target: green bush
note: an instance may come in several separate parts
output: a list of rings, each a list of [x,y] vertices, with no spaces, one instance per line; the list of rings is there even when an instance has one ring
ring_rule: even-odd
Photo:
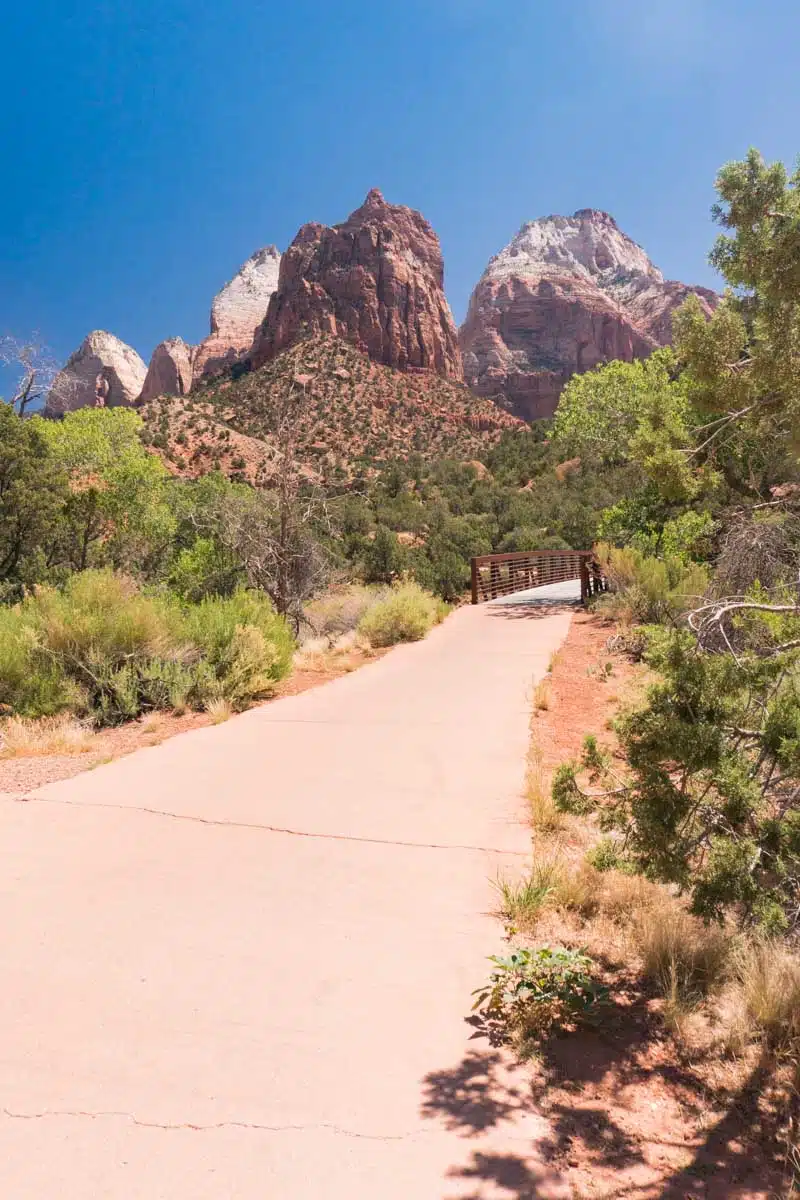
[[[269,691],[289,670],[294,642],[285,621],[277,616],[266,597],[239,590],[228,598],[212,597],[192,606],[169,593],[147,594],[130,578],[107,571],[87,571],[71,577],[62,591],[44,587],[13,609],[0,609],[0,705],[18,715],[36,717],[67,709],[89,717],[100,725],[115,724],[153,709],[201,709],[219,699],[239,708]]]
[[[395,586],[384,599],[368,610],[359,623],[358,629],[368,640],[373,647],[385,647],[401,642],[410,642],[420,640],[438,623],[443,619],[448,610],[444,603],[424,590],[416,583],[407,582]]]
[[[688,562],[680,555],[668,555],[660,558],[648,556],[636,548],[618,548],[601,542],[596,548],[596,556],[609,582],[612,595],[605,603],[616,616],[636,624],[660,624],[674,620],[689,607],[691,601],[705,595],[709,585],[708,571],[702,566]]]
[[[267,598],[252,591],[238,590],[229,598],[211,597],[185,609],[185,628],[192,645],[199,654],[203,675],[197,700],[202,707],[211,700],[226,699],[235,707],[242,707],[251,700],[268,693],[289,672],[295,643],[286,621],[277,615]]]
[[[78,689],[70,688],[67,678],[56,661],[38,653],[36,635],[21,605],[10,608],[0,607],[0,712],[27,717],[52,715],[73,704],[79,704],[81,697]]]
[[[543,1036],[554,1029],[574,1025],[607,995],[604,989],[592,980],[593,961],[576,949],[542,947],[537,949],[512,949],[507,956],[490,956],[494,967],[486,984],[475,992],[476,999],[473,1006],[492,1032],[507,1036],[515,1035],[526,1038]]]

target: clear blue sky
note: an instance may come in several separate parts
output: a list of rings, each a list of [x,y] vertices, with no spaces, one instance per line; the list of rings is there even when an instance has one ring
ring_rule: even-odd
[[[585,207],[606,208],[671,278],[715,284],[705,259],[715,233],[708,216],[716,168],[756,144],[768,157],[793,161],[800,148],[800,7],[795,0],[353,0],[157,0],[31,0],[5,8],[2,36],[3,119],[0,130],[4,185],[0,193],[0,333],[38,331],[64,357],[91,328],[108,328],[147,357],[159,339],[177,334],[193,342],[206,334],[210,298],[255,248],[274,241],[283,250],[304,221],[342,221],[374,185],[391,201],[418,207],[432,222],[444,246],[447,294],[459,320],[483,267],[528,218]]]

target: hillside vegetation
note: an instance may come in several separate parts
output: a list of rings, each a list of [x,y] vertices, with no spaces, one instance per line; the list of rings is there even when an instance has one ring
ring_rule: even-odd
[[[404,373],[376,363],[345,342],[329,335],[304,339],[258,370],[208,385],[182,401],[186,411],[207,414],[210,406],[226,428],[269,443],[277,436],[279,417],[289,404],[297,403],[300,409],[296,431],[296,454],[301,462],[312,467],[321,478],[332,482],[349,480],[360,471],[415,452],[429,460],[474,458],[506,430],[523,426],[491,401],[476,398],[467,388],[428,372]]]

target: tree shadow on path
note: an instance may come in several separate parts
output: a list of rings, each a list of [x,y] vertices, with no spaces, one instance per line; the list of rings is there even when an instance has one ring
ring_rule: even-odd
[[[584,611],[580,601],[546,600],[513,603],[486,603],[486,613],[494,619],[509,620],[541,620],[556,615],[573,614]]]

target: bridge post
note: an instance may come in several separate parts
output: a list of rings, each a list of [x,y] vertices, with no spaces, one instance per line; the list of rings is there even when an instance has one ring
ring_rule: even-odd
[[[581,602],[585,605],[591,594],[591,584],[589,568],[585,557],[581,557],[580,566]]]
[[[478,579],[479,568],[477,560],[474,556],[471,560],[471,603],[476,606],[479,602]]]

